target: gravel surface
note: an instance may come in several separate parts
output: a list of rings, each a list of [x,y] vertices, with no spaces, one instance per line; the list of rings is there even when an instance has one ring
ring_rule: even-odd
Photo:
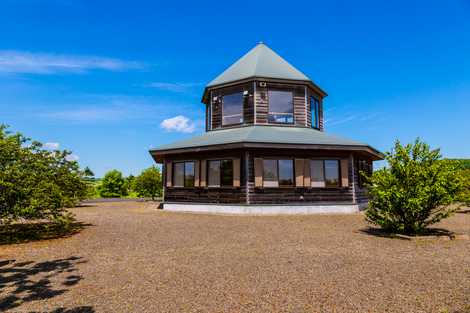
[[[139,202],[90,204],[73,210],[80,221],[91,224],[78,234],[67,238],[0,247],[0,311],[25,312],[200,312],[470,312],[470,240],[447,240],[437,239],[415,240],[393,239],[369,234],[363,231],[367,226],[361,214],[345,215],[279,216],[232,216],[173,213],[156,210],[151,204]],[[461,233],[470,234],[470,213],[460,213],[437,226]]]

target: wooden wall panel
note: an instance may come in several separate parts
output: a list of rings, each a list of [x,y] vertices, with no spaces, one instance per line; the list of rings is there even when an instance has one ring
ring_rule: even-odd
[[[172,187],[172,162],[170,161],[166,161],[165,163],[166,181],[166,186],[170,187],[171,185]]]
[[[295,161],[294,170],[295,168],[295,186],[298,187],[303,187],[304,185],[304,164],[305,160],[296,158]]]
[[[268,122],[268,98],[267,87],[262,87],[258,84],[256,88],[255,98],[256,104],[256,123],[259,124],[267,124]]]
[[[302,86],[297,87],[293,88],[294,100],[294,117],[295,125],[298,126],[306,127],[306,122],[307,124],[306,117],[306,104],[305,99],[306,101],[305,88]]]
[[[240,187],[240,177],[241,173],[240,162],[240,158],[236,158],[234,159],[233,160],[233,186],[236,187]]]
[[[341,182],[341,186],[345,187],[349,187],[349,164],[349,159],[341,159],[340,162],[340,166]]]

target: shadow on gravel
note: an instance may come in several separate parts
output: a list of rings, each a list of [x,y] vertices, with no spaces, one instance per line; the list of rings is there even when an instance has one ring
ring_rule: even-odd
[[[57,259],[52,261],[38,262],[16,262],[16,260],[10,260],[0,261],[0,311],[4,311],[9,309],[18,308],[26,302],[49,299],[64,293],[72,286],[77,284],[83,277],[78,275],[76,265],[87,262],[77,256],[73,256],[65,259]],[[63,307],[52,312],[62,312],[66,313],[79,312],[94,312],[90,306],[67,309]]]
[[[393,233],[388,232],[379,228],[369,227],[358,230],[362,233],[368,235],[379,237],[387,238],[391,238],[405,240],[412,240],[413,238],[436,237],[449,237],[455,233],[449,231],[445,229],[435,228],[431,228],[427,229],[425,233],[420,234],[416,236],[410,235],[401,234]]]
[[[68,237],[77,233],[84,229],[84,228],[93,225],[80,222],[73,222],[66,230],[60,225],[50,222],[36,222],[34,223],[20,223],[7,226],[0,226],[0,245],[22,243],[32,241],[52,239],[63,237]]]
[[[55,310],[48,312],[51,313],[93,313],[96,311],[90,306],[79,306],[81,307],[69,308],[59,308]],[[34,311],[30,312],[28,313],[37,313]],[[39,313],[43,313],[41,312],[36,312]]]

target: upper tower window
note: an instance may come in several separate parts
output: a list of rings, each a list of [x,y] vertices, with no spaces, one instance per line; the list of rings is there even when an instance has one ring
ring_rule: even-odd
[[[239,92],[231,94],[222,96],[222,125],[230,125],[243,123],[243,107],[244,99],[243,92]]]
[[[319,112],[319,100],[316,98],[312,96],[311,95],[310,103],[311,109],[311,113],[312,127],[317,129],[321,128],[319,126],[319,119],[320,121]]]
[[[293,93],[289,91],[272,90],[268,90],[268,101],[269,105],[268,122],[271,123],[283,123],[290,124],[294,123]]]

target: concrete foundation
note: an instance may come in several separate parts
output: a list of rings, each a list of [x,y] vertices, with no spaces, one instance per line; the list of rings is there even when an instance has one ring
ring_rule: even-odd
[[[298,205],[294,204],[278,205],[236,205],[214,204],[175,203],[163,203],[163,209],[167,211],[182,212],[216,213],[223,214],[252,215],[275,215],[284,214],[288,215],[305,214],[352,213],[359,212],[361,208],[356,204],[336,204],[314,205]]]

